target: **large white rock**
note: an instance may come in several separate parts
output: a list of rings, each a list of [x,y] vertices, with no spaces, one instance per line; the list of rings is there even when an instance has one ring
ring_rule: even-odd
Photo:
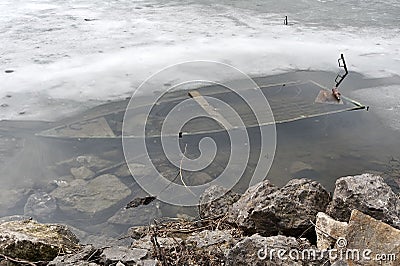
[[[347,229],[348,223],[344,222],[337,221],[332,218],[323,212],[319,212],[317,215],[316,222],[317,244],[318,249],[323,250],[327,250],[334,247],[337,239],[345,237],[347,233]]]
[[[339,178],[336,182],[333,198],[327,209],[327,214],[337,220],[345,222],[349,220],[352,209],[356,209],[375,218],[391,225],[397,228],[400,228],[400,197],[385,183],[383,178],[377,175],[371,174],[364,174],[356,176],[350,176]]]

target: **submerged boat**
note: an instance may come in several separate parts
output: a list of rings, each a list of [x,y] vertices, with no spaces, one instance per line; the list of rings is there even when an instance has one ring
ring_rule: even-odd
[[[187,123],[183,130],[186,136],[207,133],[218,132],[231,129],[214,122],[210,117],[219,120],[229,119],[226,114],[206,101],[208,97],[215,98],[224,102],[233,107],[240,116],[244,126],[248,128],[266,126],[274,123],[279,124],[314,117],[337,113],[346,111],[364,109],[366,106],[352,99],[342,96],[339,102],[335,99],[321,102],[321,96],[327,97],[331,96],[331,91],[313,80],[293,81],[274,84],[258,85],[268,102],[274,117],[266,123],[259,123],[248,104],[235,93],[219,85],[207,86],[189,90],[178,90],[165,93],[152,108],[150,116],[141,111],[151,103],[146,104],[146,96],[143,96],[143,105],[130,107],[130,115],[125,118],[125,123],[129,123],[131,127],[146,124],[147,131],[145,137],[154,137],[159,136],[162,125],[166,117],[173,107],[181,102],[191,98],[204,110],[208,117],[198,118],[196,123]],[[44,137],[69,139],[76,138],[121,138],[124,118],[130,98],[123,100],[105,104],[91,109],[77,116],[68,118],[55,123],[51,128],[42,131],[36,135]],[[142,136],[133,134],[129,136],[133,138]]]

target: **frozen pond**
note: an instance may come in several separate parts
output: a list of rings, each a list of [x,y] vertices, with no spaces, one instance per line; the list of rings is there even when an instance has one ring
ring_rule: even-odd
[[[330,89],[338,69],[337,59],[341,52],[345,55],[350,73],[340,88],[343,94],[369,106],[369,111],[355,111],[312,118],[277,125],[277,148],[274,162],[268,176],[275,185],[283,185],[291,178],[305,176],[319,181],[330,191],[337,177],[372,171],[381,172],[394,189],[399,189],[400,163],[399,131],[400,127],[400,37],[400,5],[398,1],[286,1],[275,2],[267,1],[182,1],[144,1],[33,0],[19,1],[3,0],[0,4],[0,158],[0,215],[29,215],[43,222],[60,222],[74,226],[80,237],[86,241],[106,241],[118,238],[129,226],[149,223],[155,216],[197,216],[195,208],[181,208],[156,201],[144,208],[128,211],[122,209],[132,198],[146,195],[134,181],[125,165],[120,139],[59,139],[36,137],[36,133],[52,128],[62,119],[77,118],[92,107],[125,99],[149,76],[170,65],[193,60],[209,60],[229,64],[252,76],[259,85],[311,79]],[[209,172],[195,173],[187,178],[194,182],[206,182],[222,168],[215,167]],[[235,189],[241,191],[246,188],[246,176],[254,167],[255,162],[250,162],[243,179]],[[169,83],[177,82],[189,73],[183,71],[156,90],[163,91]],[[197,150],[197,141],[188,141],[188,150],[195,157]],[[162,170],[175,177],[177,169],[160,163]],[[137,164],[138,174],[146,174],[146,169]],[[289,19],[289,27],[282,24],[286,14]],[[220,156],[220,163],[226,162],[226,156]],[[152,95],[153,91],[145,91],[144,95]],[[224,138],[220,136],[220,143],[225,145]],[[122,116],[114,121],[120,124]]]

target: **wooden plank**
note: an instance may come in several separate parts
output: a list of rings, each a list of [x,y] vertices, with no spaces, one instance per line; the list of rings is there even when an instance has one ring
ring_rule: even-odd
[[[218,122],[221,126],[227,130],[233,129],[234,128],[225,118],[222,114],[217,111],[217,109],[210,105],[207,101],[198,91],[194,90],[188,93],[190,97],[191,97],[201,106],[204,111]]]

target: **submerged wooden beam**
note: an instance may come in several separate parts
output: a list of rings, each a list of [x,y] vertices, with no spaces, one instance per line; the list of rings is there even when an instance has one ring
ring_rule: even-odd
[[[221,126],[227,130],[233,129],[234,127],[229,122],[222,114],[217,111],[217,109],[210,105],[207,101],[198,91],[194,90],[188,93],[188,95],[196,101],[208,115],[216,120]]]

